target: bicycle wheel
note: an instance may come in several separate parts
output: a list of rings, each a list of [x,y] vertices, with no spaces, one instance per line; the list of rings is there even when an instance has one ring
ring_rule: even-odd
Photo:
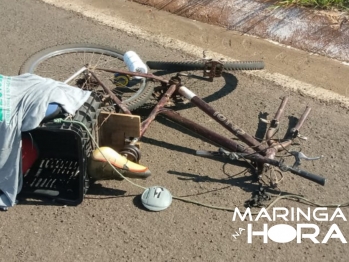
[[[199,70],[203,70],[205,66],[205,61],[182,62],[173,62],[153,61],[148,61],[147,64],[150,69],[159,69],[173,71],[182,71]],[[260,70],[264,68],[264,62],[262,61],[246,61],[226,62],[222,61],[223,66],[224,70],[230,71],[237,70]]]
[[[154,89],[149,87],[145,78],[141,79],[132,79],[128,82],[123,76],[121,81],[114,80],[120,78],[111,73],[92,69],[97,67],[111,69],[128,70],[123,60],[123,52],[113,48],[91,44],[68,44],[53,47],[42,50],[30,57],[22,66],[20,70],[20,74],[29,73],[40,75],[40,76],[64,82],[66,80],[84,66],[88,66],[90,71],[92,70],[108,89],[110,89],[123,103],[129,110],[133,110],[144,104],[150,97]],[[99,97],[105,97],[105,93],[103,89],[92,76],[83,72],[68,83],[80,88],[98,93]],[[109,101],[111,106],[114,103]],[[107,102],[104,106],[108,106]]]

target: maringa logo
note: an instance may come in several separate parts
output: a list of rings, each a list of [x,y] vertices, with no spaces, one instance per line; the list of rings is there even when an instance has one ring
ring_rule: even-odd
[[[314,243],[320,243],[318,239],[320,229],[316,224],[310,223],[297,223],[296,227],[284,223],[275,225],[268,228],[268,224],[263,224],[263,229],[259,231],[255,230],[250,222],[247,226],[247,243],[252,243],[252,239],[255,235],[263,238],[263,243],[268,243],[268,239],[278,243],[287,243],[293,241],[295,238],[297,243],[302,243],[302,239],[308,238]],[[289,210],[286,208],[273,208],[272,215],[271,217],[266,209],[262,208],[254,220],[253,220],[250,208],[247,208],[243,216],[237,207],[235,209],[232,221],[236,221],[237,216],[243,221],[249,219],[249,221],[258,221],[261,218],[265,218],[269,221],[275,221],[279,218],[283,219],[283,221],[295,221],[299,222],[302,218],[308,221],[312,219],[316,221],[331,221],[340,218],[344,221],[348,221],[347,220],[340,208],[336,208],[331,217],[327,212],[327,208],[315,208],[312,213],[309,207],[306,212],[305,212],[299,208]],[[331,237],[331,239],[338,239],[343,243],[348,243],[337,224],[332,224],[326,234],[321,243],[327,243]],[[231,236],[236,240],[246,229],[243,228],[240,228]]]
[[[297,234],[297,231],[292,226],[285,224],[281,224],[271,227],[268,231],[268,236],[272,241],[280,243],[286,243],[291,241],[296,238]]]

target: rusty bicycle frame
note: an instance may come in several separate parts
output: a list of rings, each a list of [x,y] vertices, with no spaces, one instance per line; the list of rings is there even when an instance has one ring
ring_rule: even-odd
[[[292,144],[294,138],[299,137],[299,131],[310,112],[311,108],[307,107],[295,127],[292,128],[283,141],[273,138],[278,128],[280,118],[283,113],[289,97],[284,97],[274,117],[271,121],[263,121],[270,124],[266,134],[266,144],[262,143],[257,140],[231,121],[224,115],[213,108],[186,87],[182,85],[178,75],[168,80],[152,74],[136,73],[123,70],[113,70],[102,68],[94,68],[94,70],[99,70],[112,73],[117,73],[132,76],[138,76],[160,82],[166,91],[146,119],[141,124],[141,130],[140,137],[133,140],[131,143],[138,141],[145,133],[153,120],[160,114],[203,137],[217,145],[222,146],[225,150],[229,150],[231,159],[248,159],[255,163],[258,169],[260,179],[263,173],[270,166],[274,166],[285,172],[289,171],[294,174],[298,175],[321,185],[325,185],[326,179],[320,176],[298,168],[300,161],[300,156],[294,155],[296,161],[293,166],[289,166],[280,161],[275,159],[276,153],[283,150]],[[170,98],[176,92],[190,100],[193,104],[233,134],[241,141],[245,143],[247,147],[240,144],[231,139],[214,132],[186,118],[179,115],[179,113],[163,109]],[[101,86],[104,90],[126,115],[132,113],[123,105],[121,100],[112,93],[100,80],[93,71],[90,71],[86,68],[90,74]],[[213,77],[219,76],[220,74],[205,71],[203,76],[209,76],[211,81]]]

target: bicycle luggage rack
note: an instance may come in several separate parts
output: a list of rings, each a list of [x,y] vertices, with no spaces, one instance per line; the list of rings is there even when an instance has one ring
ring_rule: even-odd
[[[24,174],[23,187],[19,195],[20,197],[29,198],[50,198],[57,202],[68,205],[77,205],[81,203],[89,187],[89,177],[87,173],[87,161],[94,147],[90,138],[84,127],[76,123],[60,123],[48,122],[29,132],[38,149],[39,157],[30,169]],[[97,137],[96,125],[99,113],[100,103],[91,96],[88,100],[77,112],[73,119],[82,123],[86,126],[95,138]]]

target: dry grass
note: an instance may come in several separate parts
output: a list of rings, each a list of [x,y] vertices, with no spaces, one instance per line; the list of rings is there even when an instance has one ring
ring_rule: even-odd
[[[349,11],[349,0],[280,0],[278,4],[282,6],[301,6],[314,8],[323,9],[336,9],[342,11]]]

